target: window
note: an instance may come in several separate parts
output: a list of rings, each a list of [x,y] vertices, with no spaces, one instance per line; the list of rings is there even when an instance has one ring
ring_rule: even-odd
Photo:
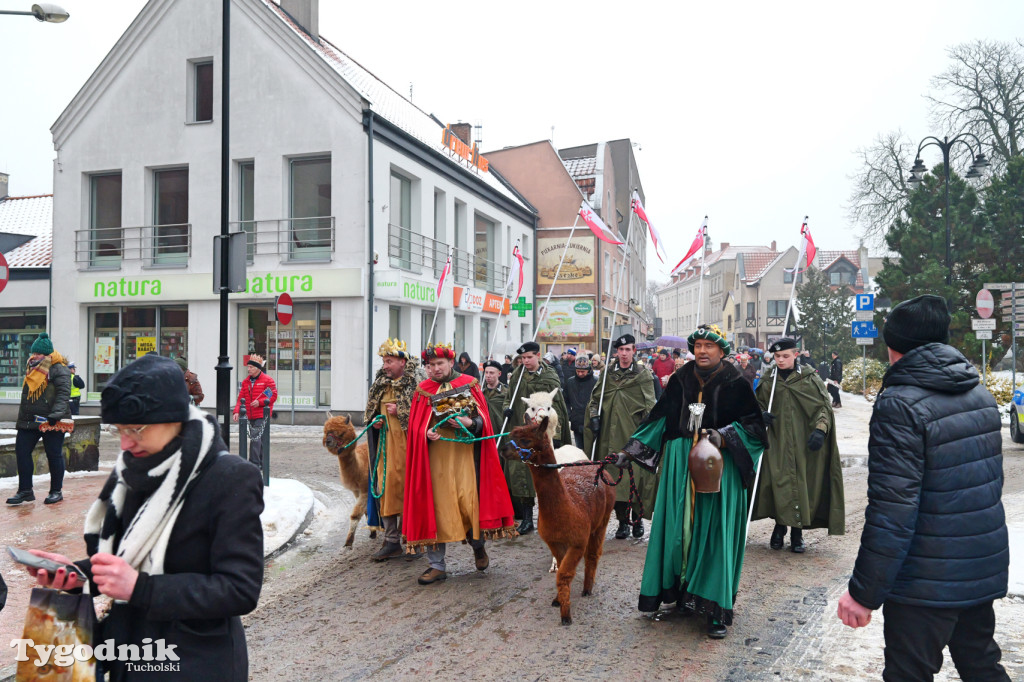
[[[89,262],[90,266],[119,265],[123,249],[121,216],[122,204],[122,173],[112,173],[90,176],[90,205]]]
[[[454,349],[457,356],[463,352],[467,351],[466,342],[466,322],[467,318],[463,315],[455,315]]]
[[[194,89],[193,100],[194,104],[192,122],[208,122],[213,120],[213,62],[203,62],[193,63],[194,74],[193,79]]]
[[[487,355],[491,347],[493,330],[492,331],[493,321],[488,318],[480,318],[480,351],[479,356],[475,359],[482,361],[487,359]]]
[[[468,249],[467,218],[467,205],[456,200],[454,207],[455,211],[454,219],[454,247],[457,251],[453,256],[453,276],[455,281],[461,284],[467,284],[471,277],[471,266],[465,254]],[[442,261],[435,274],[439,276],[444,257],[441,257]]]
[[[432,342],[431,331],[434,320],[434,311],[430,310],[423,310],[421,317],[421,348],[425,348],[428,342]],[[433,328],[433,338],[443,338],[442,331],[437,328]]]
[[[746,319],[756,319],[757,316],[756,311],[756,302],[748,302],[746,305]]]
[[[499,277],[496,272],[492,272],[493,263],[488,262],[493,260],[496,243],[496,223],[476,213],[475,217],[474,240],[474,277],[476,285],[492,291],[505,283],[496,281]]]
[[[247,254],[248,262],[252,264],[256,250],[256,227],[254,219],[254,162],[239,162],[239,205],[238,218],[241,229],[247,232]]]
[[[39,333],[46,329],[46,308],[28,308],[17,311],[6,311],[0,314],[0,398],[11,400],[20,400],[22,393],[25,363],[30,354],[30,348]],[[86,370],[84,362],[83,367],[78,371],[84,374]]]
[[[776,317],[781,318],[785,317],[789,300],[769,300],[767,303],[767,317],[772,318]]]
[[[189,170],[186,168],[154,171],[154,223],[151,260],[153,264],[187,264],[189,250]]]
[[[389,338],[394,339],[402,339],[401,326],[400,322],[401,318],[401,308],[397,306],[389,306]]]
[[[434,196],[434,218],[433,237],[435,241],[445,242],[445,211],[446,207],[445,202],[445,193],[435,189]]]
[[[291,177],[290,246],[290,258],[295,259],[328,259],[332,250],[331,199],[331,158],[327,157],[312,159],[293,159],[290,164]]]
[[[392,171],[390,178],[389,217],[389,224],[394,227],[388,231],[395,233],[398,249],[396,266],[401,269],[421,272],[420,262],[413,263],[413,245],[411,207],[412,184],[410,180]]]
[[[784,283],[789,283],[790,285],[793,281],[793,270],[784,269],[784,275],[783,277]],[[804,279],[802,273],[797,275],[797,283],[803,283]]]
[[[839,271],[829,273],[830,283],[832,285],[839,285],[843,283],[843,273]]]
[[[604,267],[605,293],[610,293],[611,277],[610,260],[610,256],[607,252],[604,255]]]

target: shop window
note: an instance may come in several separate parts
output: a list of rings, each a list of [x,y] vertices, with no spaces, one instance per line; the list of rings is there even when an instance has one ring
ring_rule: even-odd
[[[254,217],[254,183],[255,177],[253,161],[238,163],[239,191],[239,208],[238,212],[239,228],[247,233],[247,261],[252,264],[256,250],[256,225]]]
[[[187,352],[188,318],[188,311],[186,306],[179,308],[160,308],[160,355],[174,359],[180,357],[188,361]]]
[[[46,312],[44,308],[34,308],[23,311],[0,314],[0,399],[21,400],[22,386],[31,345],[39,334],[46,329]]]
[[[154,171],[154,224],[150,256],[149,260],[155,265],[187,264],[189,249],[189,170],[181,169]]]
[[[318,391],[319,405],[329,407],[331,398],[331,302],[318,303],[319,317],[318,336],[319,378]]]
[[[434,320],[434,311],[424,310],[421,315],[421,347],[426,348],[427,343],[432,341],[431,336],[431,332]],[[440,329],[434,328],[433,331],[434,338],[441,338],[442,334]]]
[[[332,249],[331,186],[331,157],[312,159],[292,159],[290,166],[290,184],[291,190],[290,213],[290,258],[298,260],[315,259],[329,259]]]
[[[165,357],[187,357],[188,308],[184,306],[172,307],[117,307],[90,310],[90,349],[91,363],[79,363],[79,374],[88,374],[88,401],[96,401],[107,382],[121,367],[148,353],[156,352]]]
[[[454,349],[457,356],[463,352],[468,351],[466,344],[466,316],[462,315],[455,315]]]
[[[480,350],[479,357],[473,358],[479,361],[488,360],[488,354],[492,345],[492,338],[494,323],[491,319],[481,317],[480,322]]]
[[[394,339],[402,339],[401,320],[401,308],[397,306],[389,306],[389,338]]]
[[[122,228],[122,173],[112,173],[90,176],[90,228],[87,252],[90,266],[98,267],[109,266],[119,266],[123,255]]]

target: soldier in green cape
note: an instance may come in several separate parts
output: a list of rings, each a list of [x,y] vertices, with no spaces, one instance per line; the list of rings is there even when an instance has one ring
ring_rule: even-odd
[[[655,404],[654,380],[651,371],[635,361],[635,338],[630,334],[624,334],[612,343],[614,355],[605,370],[605,374],[594,388],[587,410],[588,420],[584,432],[584,452],[596,461],[603,460],[607,455],[618,453]],[[651,518],[658,486],[657,474],[639,469],[635,473],[637,490],[646,518]],[[615,514],[619,524],[614,537],[621,540],[629,536],[629,487],[627,478],[623,484],[616,487]],[[644,531],[638,507],[634,502],[633,537],[641,538]],[[608,470],[614,479],[618,477],[618,468],[609,465]]]

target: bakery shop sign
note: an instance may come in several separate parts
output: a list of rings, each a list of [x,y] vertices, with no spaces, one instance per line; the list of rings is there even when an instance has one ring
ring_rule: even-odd
[[[487,172],[489,165],[487,159],[481,156],[476,143],[471,146],[458,137],[451,129],[450,126],[445,126],[442,136],[442,144],[454,154],[466,161],[469,166],[474,167],[482,172]]]

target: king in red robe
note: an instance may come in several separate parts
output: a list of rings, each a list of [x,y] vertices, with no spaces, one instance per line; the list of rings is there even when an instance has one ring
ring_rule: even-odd
[[[467,541],[473,546],[477,570],[484,570],[490,562],[483,548],[484,540],[515,536],[512,505],[497,451],[492,427],[487,403],[476,379],[453,370],[454,353],[449,346],[441,344],[427,348],[422,354],[429,378],[419,384],[413,398],[409,423],[403,520],[408,553],[427,552],[431,567],[419,578],[422,585],[446,579],[444,549],[445,543]],[[466,432],[454,424],[457,419],[476,437],[486,439],[467,443],[444,439],[466,438]],[[460,414],[438,426],[452,411]]]

